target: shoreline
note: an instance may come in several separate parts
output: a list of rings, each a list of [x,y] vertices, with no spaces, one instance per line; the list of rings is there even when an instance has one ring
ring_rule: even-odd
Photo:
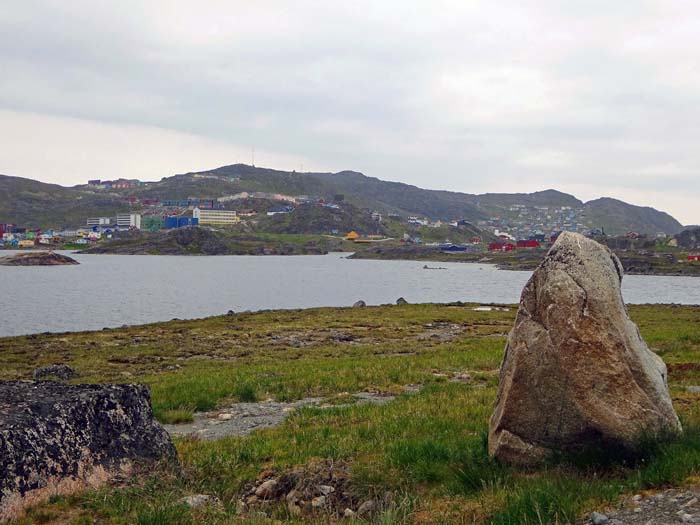
[[[286,257],[303,256],[322,256],[334,254],[349,254],[342,258],[350,260],[394,261],[475,264],[485,264],[494,266],[499,270],[533,272],[546,252],[537,253],[538,257],[534,258],[527,252],[515,255],[485,252],[460,254],[426,253],[414,258],[407,254],[384,253],[380,254],[372,253],[367,250],[324,250],[302,251],[258,253],[243,252],[237,253],[181,253],[111,252],[104,250],[86,250],[71,248],[37,246],[33,248],[0,247],[0,251],[9,251],[21,253],[52,251],[63,251],[81,255],[105,255],[203,257],[243,256],[256,257],[282,256]],[[680,261],[674,264],[680,265],[685,271],[657,269],[652,266],[644,271],[638,271],[634,267],[624,269],[626,275],[668,277],[700,277],[700,264]],[[657,262],[657,258],[651,257],[640,258],[635,253],[630,256],[638,265],[640,260],[650,263]],[[628,256],[616,253],[625,266]]]
[[[124,324],[94,329],[33,332],[9,335],[0,335],[0,342],[20,338],[36,339],[42,337],[75,336],[133,330],[143,330],[151,327],[155,329],[177,323],[185,323],[190,324],[205,323],[222,318],[246,316],[254,316],[272,314],[287,315],[295,313],[302,315],[306,315],[313,311],[317,313],[354,311],[381,310],[402,306],[432,308],[462,308],[471,309],[476,312],[516,312],[519,307],[519,303],[504,303],[463,301],[453,301],[444,303],[428,302],[400,305],[392,303],[374,304],[368,304],[360,308],[352,306],[322,306],[302,308],[285,308],[250,310],[189,318],[180,318],[136,324]],[[700,303],[691,304],[677,303],[626,303],[627,306],[634,308],[685,308],[689,309],[700,308]]]

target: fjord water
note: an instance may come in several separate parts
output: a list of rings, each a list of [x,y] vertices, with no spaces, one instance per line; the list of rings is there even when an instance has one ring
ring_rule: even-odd
[[[88,330],[169,320],[174,318],[187,319],[223,314],[230,310],[236,311],[285,308],[303,308],[323,306],[349,306],[362,298],[368,305],[394,302],[400,296],[413,303],[462,301],[473,302],[516,303],[531,272],[498,270],[490,265],[439,262],[348,260],[345,253],[320,256],[163,256],[85,255],[70,253],[81,265],[45,267],[0,267],[0,336],[36,333]],[[622,293],[628,303],[669,303],[700,304],[700,277],[625,276]],[[425,264],[445,270],[423,270]]]

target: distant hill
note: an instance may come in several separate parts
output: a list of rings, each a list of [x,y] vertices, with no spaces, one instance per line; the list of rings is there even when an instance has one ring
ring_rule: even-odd
[[[478,206],[485,208],[491,207],[496,208],[502,208],[508,206],[518,205],[537,206],[567,206],[575,208],[582,207],[584,203],[573,196],[553,189],[529,193],[520,193],[506,194],[490,193],[479,195],[469,195],[468,197],[476,202]]]
[[[700,250],[700,226],[693,226],[685,229],[681,232],[674,236],[678,247],[688,250]]]
[[[216,198],[246,192],[261,192],[315,196],[331,200],[341,195],[344,201],[361,211],[363,217],[343,217],[338,229],[355,222],[366,227],[366,209],[405,216],[414,215],[444,220],[464,219],[475,225],[486,225],[494,216],[517,220],[517,206],[548,208],[569,208],[586,221],[582,227],[603,227],[609,235],[622,234],[632,231],[653,235],[657,233],[674,234],[682,230],[682,225],[669,215],[651,208],[638,207],[618,200],[605,198],[584,203],[573,196],[553,189],[526,194],[521,193],[505,194],[492,193],[479,195],[439,190],[429,190],[402,183],[386,181],[351,171],[335,173],[299,173],[262,168],[241,164],[235,164],[201,172],[174,175],[138,188],[115,190],[98,190],[85,185],[68,188],[15,177],[0,176],[0,222],[9,221],[33,227],[79,226],[91,215],[110,215],[119,211],[138,210],[123,201],[126,196],[157,199]],[[319,216],[319,212],[309,212],[305,217],[279,219],[273,231],[292,233],[325,228],[338,218]],[[315,221],[316,226],[309,227],[310,221]]]
[[[54,184],[49,184],[19,177],[0,175],[0,223],[8,222],[32,228],[60,228],[85,224],[86,217],[97,215],[112,215],[129,209],[129,205],[123,202],[123,196],[74,188],[68,188]]]
[[[656,233],[673,234],[683,230],[683,225],[670,215],[650,207],[635,206],[616,199],[608,198],[600,198],[584,204],[583,211],[589,222],[597,227],[605,228],[606,233],[621,234],[633,231],[641,233],[656,234]]]

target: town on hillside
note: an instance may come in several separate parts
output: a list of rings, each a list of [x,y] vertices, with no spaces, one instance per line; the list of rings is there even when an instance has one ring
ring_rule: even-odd
[[[602,240],[616,250],[638,249],[661,252],[661,256],[689,261],[700,261],[700,254],[691,250],[678,256],[674,238],[660,232],[651,235],[632,231],[616,236],[607,236],[603,228],[590,228],[590,221],[582,210],[565,205],[552,206],[512,204],[502,209],[502,213],[472,223],[463,218],[455,218],[450,221],[415,215],[404,216],[390,211],[355,207],[346,202],[342,194],[328,201],[320,196],[296,195],[257,191],[244,191],[220,197],[173,199],[140,198],[132,195],[123,196],[123,201],[132,211],[110,215],[85,217],[83,223],[71,228],[30,229],[22,225],[9,222],[0,223],[0,248],[81,248],[122,238],[126,231],[131,236],[146,232],[164,232],[183,228],[232,229],[250,227],[261,234],[268,231],[295,234],[311,233],[350,241],[358,246],[380,243],[387,246],[414,246],[443,253],[504,253],[548,248],[562,231],[578,232]],[[133,179],[118,179],[112,181],[90,180],[87,185],[97,191],[137,188],[152,184]],[[196,174],[192,177],[207,177],[221,179],[221,175]],[[302,216],[296,223],[284,218],[295,214]],[[227,182],[236,182],[236,178],[224,177]],[[329,220],[318,220],[319,214]],[[286,229],[278,229],[286,223]]]

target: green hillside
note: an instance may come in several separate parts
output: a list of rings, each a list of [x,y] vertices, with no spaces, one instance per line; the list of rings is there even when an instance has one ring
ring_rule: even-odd
[[[8,222],[32,228],[58,228],[84,225],[87,217],[97,215],[112,215],[122,211],[128,211],[130,208],[120,195],[75,188],[68,188],[53,184],[48,184],[24,178],[0,175],[0,223]]]
[[[584,212],[589,221],[597,227],[604,228],[606,233],[620,235],[632,231],[643,233],[654,234],[658,233],[671,234],[681,231],[684,227],[670,215],[650,207],[635,206],[616,199],[608,198],[601,198],[585,203]]]
[[[15,177],[0,176],[0,222],[12,222],[34,228],[74,226],[83,225],[87,216],[111,215],[119,211],[137,210],[125,202],[126,197],[163,200],[186,199],[190,197],[214,199],[246,192],[277,193],[294,196],[304,195],[332,200],[341,195],[344,202],[355,207],[359,215],[353,218],[332,216],[320,217],[318,212],[303,212],[295,217],[280,218],[268,223],[274,232],[287,233],[316,232],[337,222],[339,229],[372,229],[365,221],[368,210],[378,210],[384,214],[395,213],[405,216],[415,215],[444,220],[465,219],[473,224],[484,223],[494,217],[505,217],[509,221],[518,220],[517,205],[528,207],[535,213],[548,213],[535,208],[568,208],[576,214],[583,227],[602,227],[610,234],[622,234],[632,231],[654,235],[659,232],[670,235],[682,231],[682,225],[669,215],[651,208],[634,206],[618,200],[606,198],[584,203],[572,196],[555,190],[548,190],[531,193],[498,194],[494,193],[479,195],[437,190],[429,190],[402,183],[385,181],[351,171],[335,173],[298,173],[237,164],[204,171],[177,175],[131,189],[96,189],[85,185],[68,188]],[[229,208],[237,208],[241,201],[230,201],[225,205]],[[261,211],[269,208],[258,199]]]

